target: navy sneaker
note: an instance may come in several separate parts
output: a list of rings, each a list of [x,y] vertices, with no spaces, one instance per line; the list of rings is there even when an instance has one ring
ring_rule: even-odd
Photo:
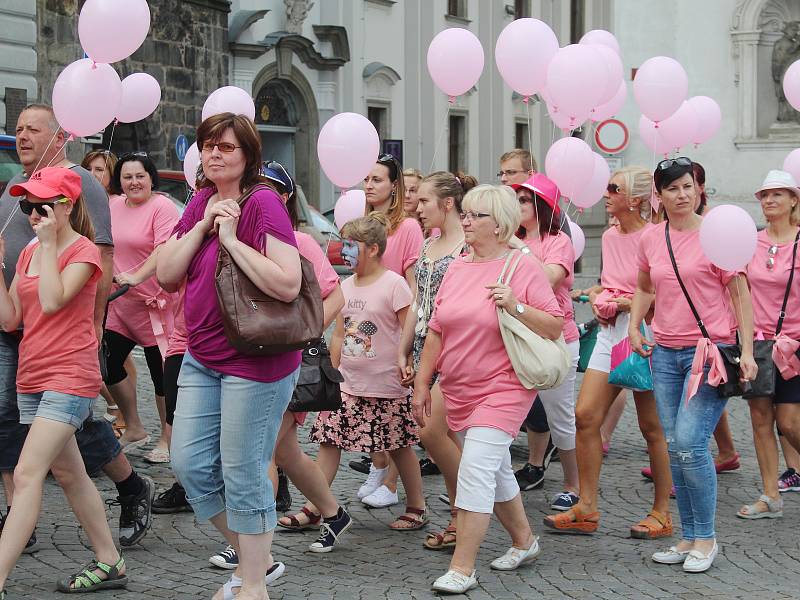
[[[210,557],[209,562],[213,565],[223,569],[232,570],[238,568],[239,560],[237,554],[233,546],[229,545],[222,551]]]
[[[579,498],[575,493],[566,491],[554,496],[551,506],[552,509],[560,511],[566,511],[579,503]]]
[[[340,506],[336,516],[330,519],[324,519],[320,527],[320,534],[317,540],[309,546],[309,550],[316,553],[324,553],[332,551],[334,546],[339,542],[340,536],[346,532],[352,524],[352,519],[345,509]]]

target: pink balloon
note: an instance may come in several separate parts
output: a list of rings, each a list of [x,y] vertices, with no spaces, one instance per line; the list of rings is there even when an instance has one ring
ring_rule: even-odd
[[[495,60],[499,71],[505,82],[515,91],[525,96],[530,96],[538,92],[545,84],[547,76],[547,66],[559,48],[557,39],[551,28],[542,21],[531,18],[522,18],[513,21],[503,29],[498,38],[495,49]]]
[[[53,87],[52,99],[55,116],[62,128],[75,136],[86,136],[93,135],[105,128],[116,117],[122,96],[122,84],[116,71],[109,64],[94,64],[91,58],[77,60],[67,66],[59,75]]]
[[[751,261],[755,253],[757,242],[757,230],[756,225],[751,216],[741,207],[734,205],[719,205],[710,210],[704,217],[700,229],[700,242],[705,255],[713,264],[722,269],[732,271],[744,269]]]
[[[610,169],[607,162],[602,156],[597,153],[593,152],[593,168],[591,177],[588,183],[571,198],[572,204],[580,208],[586,209],[592,207],[602,199],[610,178]]]
[[[436,86],[451,98],[464,94],[476,84],[482,73],[484,64],[484,51],[478,38],[471,32],[462,28],[448,28],[436,35],[431,42],[427,54],[427,62],[428,70]]]
[[[234,86],[224,86],[216,90],[210,94],[204,104],[202,111],[202,120],[204,121],[209,117],[218,114],[228,112],[245,116],[254,121],[255,119],[255,107],[254,102],[250,94],[241,88]]]
[[[605,67],[606,71],[603,93],[598,104],[601,105],[613,99],[618,92],[620,84],[623,83],[623,64],[618,54],[606,46],[597,44],[586,44],[600,55]]]
[[[586,241],[584,232],[580,226],[572,221],[569,222],[571,241],[574,249],[575,257],[576,262],[582,255],[585,249]]]
[[[705,96],[696,96],[686,100],[698,116],[698,127],[691,141],[696,144],[704,143],[714,136],[721,126],[722,117],[720,108],[716,101],[709,97]]]
[[[342,193],[336,203],[334,209],[334,222],[340,231],[346,223],[364,216],[366,208],[366,199],[364,190],[354,189]]]
[[[588,119],[588,115],[580,115],[576,117],[571,117],[565,113],[558,111],[552,105],[547,104],[548,115],[557,127],[563,131],[567,132],[578,128]]]
[[[672,150],[677,150],[681,147],[692,142],[696,135],[700,124],[697,113],[688,101],[684,101],[680,108],[672,115],[659,124],[659,131],[664,142],[668,144]]]
[[[793,62],[787,70],[784,76],[783,85],[784,92],[787,99],[794,109],[800,111],[800,60]]]
[[[783,163],[783,170],[789,172],[796,180],[800,180],[800,148],[798,148],[789,153],[786,157]]]
[[[648,148],[657,154],[662,155],[668,154],[673,149],[663,137],[659,129],[653,121],[642,115],[639,121],[639,134],[641,139]]]
[[[87,56],[98,63],[113,63],[124,59],[131,55],[142,45],[149,31],[151,16],[146,0],[87,0],[80,11],[78,30],[81,45]]]
[[[621,50],[618,42],[615,36],[606,30],[591,30],[582,36],[578,43],[583,44],[596,44],[603,45],[611,49],[619,56],[621,56]]]
[[[590,115],[592,121],[597,122],[603,121],[612,117],[617,114],[624,104],[627,98],[627,87],[624,81],[620,81],[617,91],[613,98],[607,102],[593,109]]]
[[[587,45],[572,44],[558,50],[548,66],[547,89],[553,105],[561,112],[573,117],[589,113],[593,107],[598,105],[603,94],[607,70],[601,57],[594,47]]]
[[[679,108],[688,95],[688,76],[679,62],[669,57],[658,56],[649,59],[642,64],[637,71],[633,84],[634,96],[641,111],[646,117],[655,122],[660,122],[672,115]]]
[[[348,112],[337,114],[326,122],[318,136],[317,151],[320,165],[330,181],[340,188],[346,189],[359,183],[367,176],[377,161],[380,145],[378,134],[371,122],[360,114]]]
[[[589,182],[593,174],[594,164],[593,153],[590,147],[580,138],[570,136],[557,140],[548,150],[545,160],[545,171],[547,175],[559,188],[562,195],[571,198]]]
[[[200,165],[200,153],[196,142],[191,144],[187,150],[183,163],[183,170],[187,183],[191,189],[195,190],[197,176]]]
[[[134,73],[122,80],[122,96],[120,106],[117,113],[117,118],[120,122],[127,123],[137,122],[151,115],[159,105],[161,98],[161,89],[157,80],[147,73]]]

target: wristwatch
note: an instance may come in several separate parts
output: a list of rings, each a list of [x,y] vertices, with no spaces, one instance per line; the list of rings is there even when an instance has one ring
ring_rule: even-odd
[[[515,307],[515,310],[518,315],[520,315],[524,314],[524,305],[520,303],[517,303]]]

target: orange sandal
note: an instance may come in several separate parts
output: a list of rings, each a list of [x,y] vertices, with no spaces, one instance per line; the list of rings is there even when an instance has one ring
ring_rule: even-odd
[[[596,511],[588,514],[584,514],[574,506],[569,511],[556,515],[552,515],[546,516],[543,520],[543,524],[551,531],[555,533],[566,533],[588,535],[595,533],[599,527],[600,513]]]
[[[673,527],[671,515],[665,515],[657,511],[653,510],[648,513],[647,517],[635,525],[631,527],[630,532],[631,537],[637,539],[645,539],[652,540],[673,535]],[[660,527],[646,521],[650,517],[659,523]]]
[[[446,528],[441,533],[429,533],[422,545],[427,549],[432,550],[440,550],[454,548],[457,542],[457,531],[456,520],[457,510],[451,511],[452,519]]]

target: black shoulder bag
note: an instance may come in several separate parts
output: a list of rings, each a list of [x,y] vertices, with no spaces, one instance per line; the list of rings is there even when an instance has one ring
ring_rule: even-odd
[[[721,397],[742,396],[743,390],[739,378],[740,348],[738,346],[718,347],[724,361],[728,381],[722,383],[717,387],[718,393]],[[665,229],[666,243],[673,269],[679,284],[701,332],[706,339],[711,339],[697,310],[694,305],[680,276],[671,243],[669,231],[669,223],[667,222]]]
[[[751,382],[751,387],[742,396],[747,399],[761,397],[770,397],[775,395],[776,369],[772,356],[774,344],[774,340],[754,340],[754,357],[758,367],[758,374],[756,379]],[[787,305],[793,281],[798,242],[800,238],[799,230],[793,245],[792,264],[784,296],[775,331],[775,338],[780,334],[785,317]]]
[[[302,361],[297,385],[288,407],[288,411],[299,412],[334,411],[341,409],[342,403],[340,384],[344,379],[340,372],[333,367],[324,336],[315,343],[303,350]]]

